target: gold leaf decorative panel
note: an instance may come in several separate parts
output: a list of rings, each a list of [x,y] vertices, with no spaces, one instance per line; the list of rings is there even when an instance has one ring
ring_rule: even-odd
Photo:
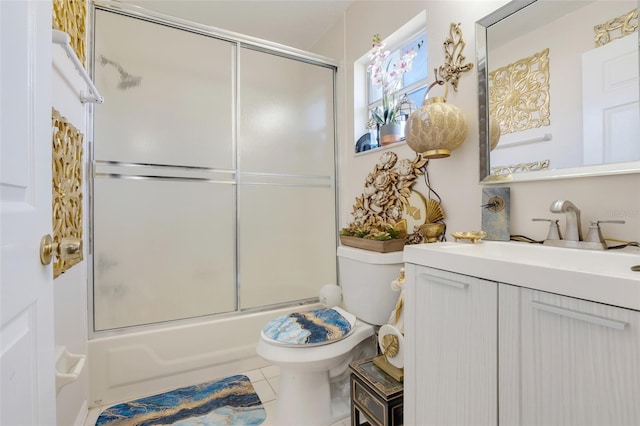
[[[615,18],[611,19],[604,23],[600,24],[594,26],[595,42],[596,47],[602,46],[613,40],[621,38],[638,31],[638,9],[634,9],[628,13]]]
[[[82,221],[83,215],[82,202],[83,198],[82,183],[83,135],[56,110],[52,108],[52,125],[53,129],[52,148],[52,167],[53,195],[52,200],[53,218],[53,239],[55,243],[60,243],[63,238],[74,238],[81,241],[83,237],[83,230]],[[56,257],[54,265],[54,279],[82,260],[82,252],[80,258],[66,262],[60,257]]]
[[[515,173],[536,171],[541,170],[545,170],[549,168],[550,164],[550,159],[545,160],[523,163],[501,166],[491,167],[491,175],[506,175]]]
[[[53,21],[52,26],[54,29],[66,32],[71,38],[71,45],[81,63],[85,66],[86,54],[86,44],[85,40],[86,34],[86,24],[87,8],[85,0],[53,0]]]
[[[489,84],[490,114],[498,120],[502,134],[513,133],[518,131],[550,125],[549,90],[549,48],[489,73]]]

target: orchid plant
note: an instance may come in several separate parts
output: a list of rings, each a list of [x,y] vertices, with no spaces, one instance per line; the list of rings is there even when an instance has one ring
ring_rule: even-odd
[[[405,52],[397,63],[389,62],[384,66],[387,59],[391,52],[388,50],[384,50],[385,45],[381,40],[379,34],[373,35],[373,48],[368,57],[370,61],[368,68],[372,83],[376,87],[382,87],[382,112],[377,109],[372,110],[372,116],[375,122],[380,125],[396,123],[397,116],[395,95],[400,88],[403,74],[410,71],[412,62],[417,53],[412,49]]]

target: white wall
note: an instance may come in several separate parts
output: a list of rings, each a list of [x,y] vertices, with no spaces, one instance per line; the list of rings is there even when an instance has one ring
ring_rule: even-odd
[[[373,34],[378,33],[384,39],[422,11],[426,10],[427,45],[430,68],[441,65],[445,59],[442,44],[449,34],[450,22],[460,23],[466,45],[464,53],[468,61],[475,61],[475,22],[507,2],[505,1],[473,1],[356,1],[347,11],[341,24],[334,26],[314,49],[315,53],[335,58],[343,63],[340,73],[340,106],[344,108],[339,130],[340,144],[340,227],[345,226],[353,220],[350,214],[355,198],[362,193],[364,181],[383,151],[379,150],[355,156],[353,146],[357,134],[363,133],[363,129],[354,129],[353,98],[353,63],[370,49]],[[640,241],[640,174],[627,175],[564,179],[506,184],[511,188],[511,234],[522,234],[537,239],[544,239],[548,230],[543,222],[531,222],[532,218],[558,218],[564,230],[564,218],[549,213],[549,206],[555,199],[570,199],[582,210],[583,227],[587,227],[590,219],[621,219],[627,221],[625,225],[602,224],[604,237]],[[448,158],[431,161],[428,167],[432,185],[444,200],[442,204],[446,215],[447,231],[479,230],[481,226],[481,198],[483,185],[479,185],[479,159],[477,110],[478,106],[477,76],[475,69],[461,76],[458,93],[450,91],[448,100],[463,110],[468,122],[469,132],[466,142]],[[401,158],[412,158],[416,155],[407,145],[391,148]],[[421,179],[414,188],[423,194],[427,194],[425,183]],[[337,43],[341,38],[345,43]]]
[[[84,259],[54,280],[54,312],[55,342],[56,346],[64,346],[73,354],[87,355],[87,283],[88,233],[88,190],[89,174],[87,164],[88,156],[86,132],[86,106],[79,102],[79,94],[81,90],[86,91],[83,81],[69,59],[60,47],[53,45],[53,106],[70,123],[84,135],[83,142],[84,161],[83,168],[83,231]],[[78,380],[61,388],[57,396],[57,425],[82,425],[87,412],[88,382],[87,368],[85,366]]]

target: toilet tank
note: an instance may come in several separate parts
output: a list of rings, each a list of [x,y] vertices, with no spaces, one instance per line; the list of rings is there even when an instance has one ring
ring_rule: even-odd
[[[337,250],[338,262],[338,277],[342,291],[344,308],[358,318],[370,324],[379,325],[387,323],[395,306],[400,293],[392,289],[391,282],[400,276],[400,270],[404,265],[402,258],[403,252],[380,253],[372,251],[343,246],[339,246]]]

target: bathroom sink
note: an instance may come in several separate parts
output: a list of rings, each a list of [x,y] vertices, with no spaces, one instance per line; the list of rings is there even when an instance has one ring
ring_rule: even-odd
[[[515,242],[482,241],[474,244],[451,242],[405,246],[403,258],[405,262],[451,271],[499,282],[546,291],[603,303],[640,310],[640,272],[632,271],[631,266],[640,265],[640,252],[615,250],[597,251],[562,248]]]

